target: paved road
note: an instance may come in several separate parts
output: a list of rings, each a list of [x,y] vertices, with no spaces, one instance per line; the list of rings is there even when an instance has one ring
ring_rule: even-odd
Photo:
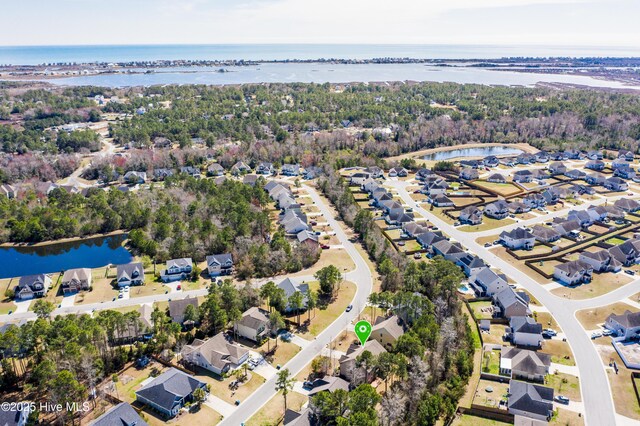
[[[350,313],[345,312],[328,327],[310,344],[303,349],[283,367],[289,369],[294,376],[298,373],[315,357],[321,353],[323,349],[343,331],[350,322],[357,318],[358,314],[365,306],[372,289],[372,276],[367,264],[353,244],[349,240],[341,224],[335,220],[331,211],[316,191],[312,188],[305,186],[311,198],[323,214],[327,221],[335,232],[337,237],[356,265],[356,269],[348,273],[346,278],[356,284],[357,288],[356,293],[352,302],[354,308]],[[246,421],[271,399],[276,393],[275,388],[276,376],[268,380],[249,397],[239,405],[239,409],[229,416],[224,418],[220,425],[232,425],[237,426]]]
[[[568,340],[580,373],[580,381],[585,410],[585,421],[595,426],[616,424],[616,415],[609,384],[602,360],[590,338],[575,317],[575,310],[609,304],[636,293],[640,279],[603,296],[586,300],[568,300],[551,294],[534,280],[510,264],[474,241],[479,234],[460,231],[418,205],[406,190],[407,182],[399,181],[388,181],[387,183],[398,190],[398,194],[405,204],[409,205],[456,241],[460,242],[471,252],[483,259],[487,264],[500,269],[528,291],[550,311],[565,334],[569,336]],[[549,216],[540,216],[537,221],[546,221]]]

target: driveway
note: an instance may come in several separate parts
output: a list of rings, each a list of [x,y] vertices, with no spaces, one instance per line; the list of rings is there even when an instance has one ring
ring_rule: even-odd
[[[209,394],[207,400],[203,403],[208,406],[220,414],[225,417],[229,416],[235,411],[237,407],[215,396],[216,395]]]

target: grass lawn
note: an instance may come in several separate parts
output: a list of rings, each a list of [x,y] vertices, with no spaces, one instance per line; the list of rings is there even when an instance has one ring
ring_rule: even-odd
[[[571,366],[575,365],[574,358],[568,342],[564,342],[560,340],[544,340],[543,343],[541,352],[551,355],[551,362],[555,363],[560,364]]]
[[[266,358],[268,362],[274,366],[280,365],[283,366],[301,350],[301,348],[293,343],[282,341],[280,338],[277,343],[277,348],[274,353]],[[260,348],[262,353],[266,353],[267,348],[266,343]],[[271,349],[274,349],[275,344],[275,340],[269,343]]]
[[[422,246],[415,240],[406,240],[404,246],[399,246],[399,251],[403,253],[406,252],[410,252],[417,251],[422,249]]]
[[[476,404],[494,408],[498,408],[501,400],[507,401],[508,388],[508,384],[505,380],[503,383],[481,379],[479,382],[474,399],[473,403]]]
[[[486,243],[491,243],[496,240],[500,238],[499,237],[498,235],[494,235],[492,236],[488,236],[477,238],[476,241],[478,244],[483,245]]]
[[[477,203],[481,201],[481,199],[480,198],[472,197],[456,197],[451,200],[453,200],[456,207],[465,207],[471,204]]]
[[[549,247],[544,245],[536,245],[530,250],[516,250],[513,252],[520,256],[537,255],[543,255],[550,254],[553,250]]]
[[[504,335],[505,325],[495,324],[491,324],[489,332],[483,331],[481,335],[483,340],[483,343],[488,344],[504,344],[503,337]]]
[[[211,394],[216,396],[229,403],[234,404],[236,400],[243,401],[259,387],[265,382],[264,378],[256,373],[248,372],[250,379],[237,388],[234,395],[230,389],[229,384],[236,379],[231,374],[228,378],[222,379],[211,372],[202,368],[196,368],[196,374],[194,377],[211,385]]]
[[[137,369],[133,367],[129,368],[119,375],[119,381],[116,383],[117,395],[122,400],[130,403],[136,400],[135,391],[139,389],[141,383],[150,377],[152,372],[155,371],[159,374],[168,369],[158,362],[152,361],[143,369]]]
[[[390,239],[394,240],[398,240],[403,232],[402,229],[393,229],[389,230],[385,230],[384,232]]]
[[[284,415],[284,400],[281,392],[277,392],[279,393],[275,396],[254,415],[246,423],[247,426],[258,426],[277,425],[281,423]],[[308,401],[308,397],[296,392],[290,392],[287,396],[287,408],[299,411],[304,404],[304,403]]]
[[[570,299],[585,299],[600,296],[631,282],[632,279],[626,275],[611,273],[602,273],[600,274],[594,274],[591,282],[574,287],[564,287],[557,288],[551,291],[554,294],[560,297],[566,297]]]
[[[183,426],[188,426],[204,424],[209,425],[216,425],[222,420],[222,416],[217,412],[208,406],[202,404],[200,408],[197,412],[190,413],[183,411],[175,418],[169,421],[167,421],[157,415],[157,413],[146,407],[143,408],[143,412],[141,416],[150,426],[164,426],[168,425]]]
[[[482,372],[498,375],[500,372],[500,350],[491,350],[483,352],[482,363]]]
[[[334,321],[346,308],[350,304],[354,297],[356,288],[352,282],[345,281],[340,287],[333,302],[323,309],[317,309],[311,313],[311,322],[307,330],[300,333],[301,337],[311,340],[320,333]],[[319,287],[319,282],[310,282],[309,285],[312,290],[317,291]],[[356,311],[364,307],[353,306]],[[303,317],[306,319],[306,315]]]
[[[636,420],[640,420],[640,407],[633,387],[633,383],[631,377],[631,370],[627,369],[615,350],[612,345],[602,345],[603,350],[599,350],[606,366],[611,358],[615,361],[619,370],[617,375],[611,368],[606,370],[609,380],[616,411],[623,415]]]
[[[626,310],[637,311],[631,306],[622,302],[618,302],[616,303],[590,309],[581,310],[576,312],[576,317],[586,330],[592,330],[600,328],[610,314],[615,314],[619,315],[624,313]]]
[[[575,412],[566,409],[558,408],[554,414],[549,424],[553,425],[572,426],[580,426],[584,425],[584,417],[579,416],[579,414]]]
[[[474,315],[477,320],[484,319],[492,319],[492,312],[489,308],[493,307],[491,301],[479,301],[475,302],[470,302],[469,305]]]
[[[558,373],[554,374],[550,374],[546,376],[546,385],[553,388],[555,391],[555,395],[562,395],[567,397],[574,401],[581,401],[579,378],[575,376],[562,373]]]
[[[534,280],[540,283],[545,283],[549,281],[543,276],[525,264],[524,261],[519,261],[509,254],[507,252],[505,247],[501,246],[496,246],[488,250],[502,259],[509,263],[524,273]],[[538,261],[537,266],[540,266]],[[546,260],[544,263],[547,264]]]
[[[489,230],[498,228],[506,226],[516,222],[511,218],[499,219],[501,220],[490,218],[484,215],[482,224],[476,225],[469,225],[463,226],[457,229],[466,232],[477,232]]]
[[[484,418],[466,414],[460,416],[455,418],[451,424],[451,426],[506,426],[512,423],[508,423]]]
[[[553,317],[549,312],[537,312],[533,308],[533,315],[534,319],[541,324],[545,328],[551,328],[559,332],[559,327],[557,323]]]
[[[498,193],[500,195],[505,197],[519,193],[521,190],[515,185],[511,183],[499,183],[483,181],[475,181],[474,183],[479,187],[485,189]]]
[[[619,245],[625,242],[625,240],[618,237],[614,237],[605,241],[605,243],[613,245]]]
[[[330,249],[328,250],[322,250],[320,258],[318,262],[310,268],[302,270],[294,274],[291,274],[292,277],[299,276],[304,276],[311,275],[326,266],[333,265],[337,267],[340,271],[344,272],[344,270],[349,271],[355,269],[355,265],[352,259],[344,249]]]

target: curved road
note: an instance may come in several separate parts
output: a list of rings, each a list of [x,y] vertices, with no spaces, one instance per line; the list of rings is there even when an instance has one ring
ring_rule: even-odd
[[[617,417],[606,372],[602,360],[590,338],[574,315],[577,310],[610,304],[637,293],[640,280],[636,280],[605,295],[591,299],[579,300],[570,300],[553,295],[540,284],[512,265],[497,256],[475,241],[479,233],[460,231],[421,207],[412,199],[406,188],[409,184],[403,181],[386,181],[390,186],[396,189],[401,199],[453,239],[461,243],[471,252],[479,256],[489,265],[498,268],[528,291],[550,311],[568,339],[580,374],[581,391],[585,409],[585,422],[595,426],[616,424]],[[551,215],[537,217],[537,222],[546,221]],[[535,220],[521,222],[510,227],[522,226],[526,223],[535,223]],[[493,229],[493,234],[500,230]]]

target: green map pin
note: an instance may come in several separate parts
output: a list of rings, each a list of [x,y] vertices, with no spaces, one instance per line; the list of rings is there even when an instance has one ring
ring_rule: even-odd
[[[372,326],[369,322],[365,320],[360,320],[362,321],[357,322],[355,326],[355,333],[359,339],[362,345],[364,345],[368,339],[371,334],[372,330]]]

